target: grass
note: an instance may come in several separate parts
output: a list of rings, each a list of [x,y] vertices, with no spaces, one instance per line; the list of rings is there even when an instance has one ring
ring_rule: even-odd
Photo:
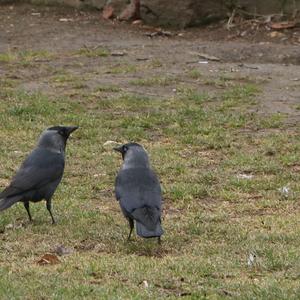
[[[106,72],[106,73],[111,74],[116,74],[114,75],[121,74],[125,74],[134,73],[138,71],[139,67],[135,65],[131,64],[130,64],[124,63],[126,64],[120,64],[110,67]]]
[[[94,91],[95,93],[100,92],[98,93],[105,92],[103,93],[107,92],[116,93],[121,91],[121,90],[118,86],[114,85],[103,85],[96,87],[96,89]]]
[[[192,69],[188,71],[188,76],[193,79],[198,79],[202,77],[203,76],[201,72],[197,69]]]
[[[41,50],[37,51],[35,50],[17,51],[13,51],[9,50],[9,51],[1,53],[0,54],[0,62],[11,63],[16,63],[25,66],[30,65],[31,63],[35,61],[48,59],[52,59],[54,56],[53,54],[45,50]]]
[[[65,70],[55,70],[54,75],[50,77],[48,81],[52,86],[57,87],[66,88],[66,89],[70,88],[73,90],[83,89],[88,87],[86,83],[87,78],[78,75],[72,74],[72,73]]]
[[[49,126],[59,124],[77,125],[81,128],[74,133],[67,146],[67,159],[64,177],[53,199],[53,210],[58,222],[53,227],[44,203],[32,204],[33,225],[28,223],[25,209],[20,203],[2,213],[0,221],[0,299],[163,299],[167,298],[204,299],[297,299],[299,294],[299,204],[299,158],[300,140],[298,127],[288,128],[285,121],[287,116],[281,114],[265,115],[255,111],[262,96],[263,84],[221,78],[222,88],[208,93],[187,85],[179,76],[175,79],[159,75],[136,80],[128,79],[127,85],[137,85],[140,93],[125,92],[119,88],[116,80],[111,84],[96,83],[93,89],[86,91],[72,71],[66,70],[51,76],[49,82],[67,89],[83,88],[84,92],[77,97],[40,92],[26,92],[18,85],[24,78],[0,80],[1,157],[0,186],[4,188],[26,155],[33,147],[41,131]],[[122,159],[103,144],[109,140],[120,142],[135,141],[144,145],[161,180],[164,197],[163,224],[165,231],[161,248],[152,240],[143,240],[135,236],[130,244],[126,242],[127,224],[121,213],[113,191],[114,180]],[[38,265],[38,261],[46,253],[52,253],[61,244],[72,252],[59,258],[59,263],[54,265]],[[154,89],[171,84],[176,85],[176,92],[164,97],[144,96],[142,88],[150,86]],[[135,72],[137,65],[125,64],[112,69],[112,75]],[[192,69],[187,75],[190,81],[205,81],[205,74]],[[256,259],[252,265],[247,264],[250,253],[256,253]],[[280,191],[286,185],[291,193],[283,197]],[[240,174],[252,175],[250,179]],[[82,74],[82,78],[92,79]]]

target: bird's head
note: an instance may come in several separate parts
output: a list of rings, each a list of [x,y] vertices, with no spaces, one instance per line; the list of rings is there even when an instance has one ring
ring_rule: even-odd
[[[54,151],[64,151],[66,146],[66,143],[69,137],[72,132],[78,129],[78,127],[76,126],[52,126],[54,127],[50,127],[43,132],[40,137],[38,144],[41,147],[43,147],[51,149]]]
[[[135,143],[129,143],[113,148],[116,151],[121,153],[124,161],[124,164],[128,166],[136,166],[138,165],[147,166],[149,165],[149,161],[147,153],[143,147],[139,144]]]

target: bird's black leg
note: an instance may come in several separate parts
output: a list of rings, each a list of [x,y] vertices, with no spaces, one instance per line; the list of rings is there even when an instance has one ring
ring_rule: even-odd
[[[46,200],[46,207],[50,214],[52,220],[52,224],[55,224],[56,223],[54,218],[52,214],[51,205],[51,200]]]
[[[31,223],[32,221],[32,219],[29,207],[29,201],[25,202],[24,201],[24,206],[28,214],[28,216]]]
[[[161,245],[161,237],[158,237],[158,244]]]
[[[134,228],[134,221],[130,218],[128,218],[129,226],[130,226],[130,230],[127,240],[130,241],[130,239],[132,232]]]

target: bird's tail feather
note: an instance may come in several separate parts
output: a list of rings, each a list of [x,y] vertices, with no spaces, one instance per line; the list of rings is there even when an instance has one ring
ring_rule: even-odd
[[[155,228],[154,230],[150,230],[146,228],[143,224],[137,221],[136,222],[136,229],[137,235],[138,235],[145,238],[158,237],[159,237],[163,234],[163,230],[161,226],[160,222],[157,223]]]
[[[132,215],[136,221],[136,230],[138,235],[145,238],[155,237],[159,237],[163,234],[163,230],[161,226],[160,216],[160,212],[157,208],[151,207],[143,207],[135,210],[132,214]]]
[[[12,196],[14,197],[9,197],[0,199],[0,211],[2,211],[10,207],[14,204],[19,201],[21,197],[19,196]]]

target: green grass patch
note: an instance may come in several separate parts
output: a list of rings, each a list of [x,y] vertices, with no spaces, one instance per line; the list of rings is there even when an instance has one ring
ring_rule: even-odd
[[[96,85],[81,96],[50,96],[44,93],[18,91],[14,80],[1,80],[0,103],[1,140],[0,173],[1,189],[6,186],[26,155],[34,146],[41,132],[47,127],[60,124],[80,126],[69,141],[66,151],[66,167],[64,177],[53,199],[53,211],[58,223],[53,227],[44,203],[31,204],[34,223],[28,224],[26,212],[22,204],[17,204],[2,213],[0,220],[0,299],[179,299],[297,299],[299,294],[299,217],[298,200],[300,195],[299,180],[300,161],[299,157],[300,139],[297,128],[287,128],[284,115],[263,115],[257,112],[258,99],[262,94],[256,84],[236,82],[225,89],[216,89],[209,93],[187,86],[177,78],[159,75],[131,81],[131,85],[150,87],[175,85],[177,92],[167,97],[147,97],[141,92],[137,95],[122,92],[117,83]],[[132,243],[126,242],[128,226],[114,197],[114,180],[122,161],[121,157],[104,144],[108,141],[124,142],[133,141],[143,144],[150,156],[153,167],[157,172],[162,184],[164,199],[163,225],[165,233],[161,247],[155,240],[142,240],[134,235]],[[48,80],[55,87],[66,89],[84,89],[87,81],[76,75],[75,70],[59,70]],[[41,265],[37,263],[45,253],[51,253],[60,245],[70,249],[70,254],[60,257],[56,265]],[[136,65],[124,64],[112,67],[112,74],[126,74],[140,69]],[[189,74],[192,79],[206,80],[205,74]],[[256,253],[255,261],[248,266],[250,253]],[[79,55],[102,56],[83,52]],[[282,192],[284,187],[288,190],[286,195]]]
[[[203,76],[201,72],[197,69],[191,69],[193,70],[189,70],[188,73],[187,73],[190,78],[194,79],[198,79],[202,77]]]
[[[112,85],[103,85],[96,87],[94,91],[95,93],[99,92],[114,93],[120,92],[121,90],[118,86]]]
[[[13,63],[17,63],[26,66],[36,61],[47,59],[51,59],[55,56],[53,54],[45,50],[28,50],[24,51],[9,51],[5,53],[0,53],[0,62]]]
[[[108,70],[107,69],[107,73],[112,74],[119,74],[136,73],[138,71],[139,67],[135,66],[137,65],[129,64],[124,63],[126,64],[121,64],[113,66]]]

